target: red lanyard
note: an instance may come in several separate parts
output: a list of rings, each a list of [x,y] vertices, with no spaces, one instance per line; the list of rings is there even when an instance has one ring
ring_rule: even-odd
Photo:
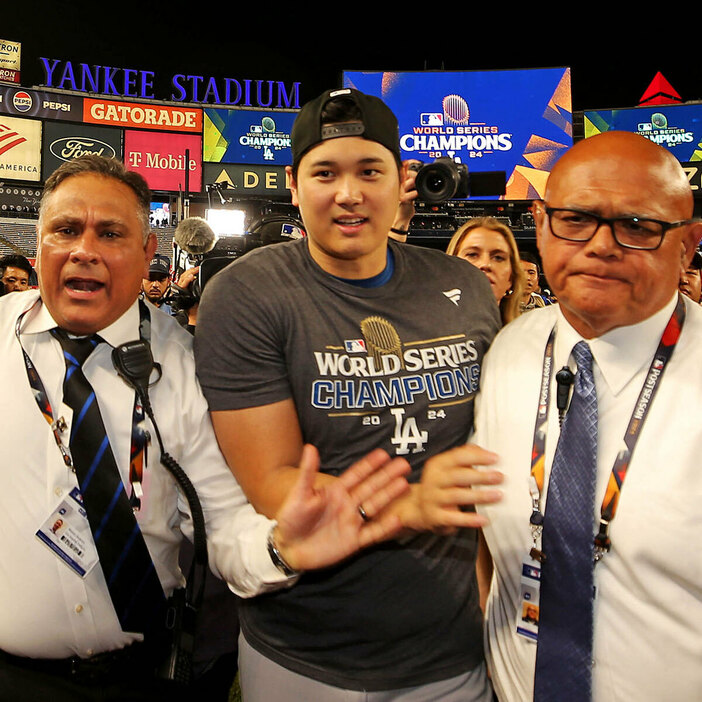
[[[685,318],[685,306],[682,296],[678,295],[677,305],[666,326],[638,397],[624,436],[624,448],[616,456],[601,508],[599,530],[594,539],[596,562],[610,549],[609,525],[615,516],[621,491],[634,450],[664,372],[678,342]],[[544,517],[541,507],[544,481],[545,447],[552,373],[555,325],[550,334],[545,348],[539,399],[535,426],[531,465],[530,490],[532,501],[532,513],[530,521],[535,539],[540,535]],[[544,555],[534,547],[531,555],[539,561]]]

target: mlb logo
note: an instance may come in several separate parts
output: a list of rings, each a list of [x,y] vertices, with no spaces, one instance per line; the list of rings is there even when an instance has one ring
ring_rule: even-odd
[[[347,353],[364,353],[367,351],[366,347],[365,340],[361,339],[354,340],[345,340],[344,343],[345,349]]]
[[[420,124],[423,126],[443,126],[443,113],[420,113]]]
[[[652,123],[639,123],[637,127],[637,128],[639,132],[644,131],[650,131],[654,128],[653,127]]]

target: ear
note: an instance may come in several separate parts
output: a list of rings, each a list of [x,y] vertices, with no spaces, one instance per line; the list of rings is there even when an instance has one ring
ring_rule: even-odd
[[[41,250],[41,237],[39,224],[37,224],[36,229],[36,249],[35,266],[35,272],[39,266],[39,261]]]
[[[299,201],[297,195],[297,187],[296,180],[293,174],[292,166],[286,166],[286,175],[289,183],[289,187],[291,192],[292,202],[293,206],[298,207],[299,205]]]
[[[682,259],[682,270],[684,271],[688,268],[694,253],[702,238],[702,223],[697,223],[690,226],[685,232],[682,237],[681,242],[683,248]]]
[[[545,203],[541,200],[535,200],[532,204],[532,212],[535,220],[536,238],[537,247],[541,255],[541,242],[544,235],[546,224],[546,220],[547,216],[545,210]]]
[[[142,278],[147,278],[149,265],[156,252],[158,245],[158,241],[156,235],[152,232],[150,232],[147,238],[144,248],[145,260]]]

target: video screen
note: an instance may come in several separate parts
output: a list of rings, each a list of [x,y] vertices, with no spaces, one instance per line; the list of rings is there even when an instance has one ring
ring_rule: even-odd
[[[292,161],[290,134],[297,112],[284,112],[268,110],[242,110],[215,108],[205,108],[203,160],[207,162],[215,162],[254,165],[290,165]]]
[[[513,200],[542,198],[549,172],[562,153],[572,145],[572,110],[570,68],[554,68],[494,71],[378,72],[344,71],[344,85],[382,98],[397,116],[400,128],[400,144],[403,158],[430,162],[437,158],[448,157],[465,164],[470,172],[505,171],[507,178],[506,193],[502,199]]]
[[[635,132],[668,149],[682,163],[702,160],[702,103],[688,105],[654,105],[643,107],[610,110],[584,111],[584,137],[590,137],[603,132],[615,130]]]
[[[171,226],[171,221],[170,204],[162,202],[150,202],[150,208],[149,221],[151,227],[162,227]]]

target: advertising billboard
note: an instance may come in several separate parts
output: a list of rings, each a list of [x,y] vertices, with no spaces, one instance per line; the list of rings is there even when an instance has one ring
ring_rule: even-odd
[[[44,118],[58,120],[83,121],[83,98],[75,96],[36,91],[22,88],[8,87],[0,87],[0,112],[14,116]]]
[[[212,108],[204,108],[203,147],[203,161],[211,162],[268,165],[290,165],[292,161],[290,134],[297,112],[281,112],[258,110],[243,110]]]
[[[128,130],[124,133],[124,162],[128,169],[136,171],[143,176],[152,190],[177,191],[185,189],[186,150],[189,150],[188,168],[189,192],[202,192],[202,137],[194,135],[174,134]]]
[[[0,39],[0,81],[8,82],[18,84],[20,83],[21,51],[21,43],[17,42]]]
[[[239,164],[224,164],[204,163],[205,182],[209,184],[218,183],[225,184],[227,189],[226,196],[242,197],[251,196],[290,197],[288,177],[283,166],[263,166],[256,164],[249,165]]]
[[[681,105],[656,105],[644,107],[610,110],[584,111],[584,135],[588,137],[607,131],[615,130],[635,132],[668,149],[683,163],[702,160],[702,104],[685,104]]]
[[[397,116],[400,128],[400,143],[403,159],[416,159],[426,162],[442,157],[450,157],[466,165],[471,172],[505,171],[507,179],[505,200],[542,198],[550,169],[563,152],[572,145],[572,110],[570,68],[561,67],[543,69],[488,71],[372,72],[344,71],[344,85],[382,98]]]
[[[0,115],[0,180],[10,179],[11,180],[40,181],[42,122],[37,120],[13,118]]]
[[[129,128],[150,129],[165,131],[188,132],[202,134],[202,109],[170,106],[153,103],[149,104],[126,102],[118,102],[100,99],[84,98],[84,108],[83,121],[88,123]]]
[[[86,154],[95,154],[110,158],[122,158],[122,130],[85,125],[48,122],[44,126],[44,141],[42,163],[42,179],[46,180],[51,173],[63,163],[74,159]]]

